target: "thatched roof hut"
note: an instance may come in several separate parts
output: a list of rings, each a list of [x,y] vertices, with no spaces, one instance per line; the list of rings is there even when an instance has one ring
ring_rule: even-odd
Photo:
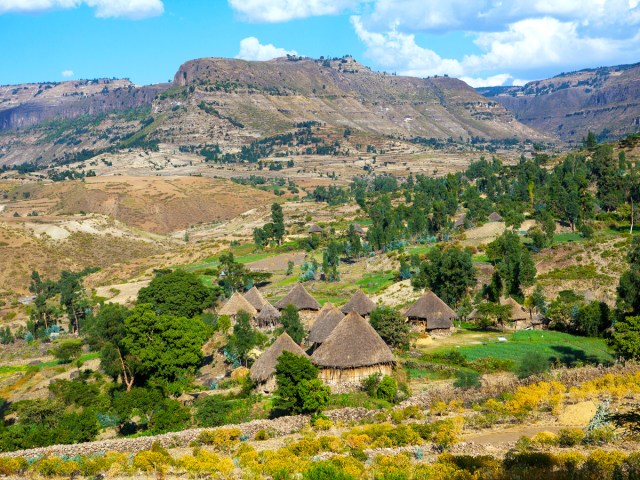
[[[353,223],[353,225],[355,233],[361,236],[364,236],[366,233],[362,226],[356,223]]]
[[[465,223],[466,217],[464,214],[462,215],[454,221],[454,228],[463,228]]]
[[[372,310],[376,308],[376,304],[361,290],[358,290],[351,298],[341,309],[342,313],[347,314],[353,311],[357,312],[360,316],[368,316]]]
[[[450,333],[453,326],[452,322],[457,316],[456,312],[454,311],[436,295],[432,291],[428,290],[405,312],[405,315],[412,324],[424,327],[426,331],[432,334],[446,334]]]
[[[321,344],[326,340],[333,330],[344,317],[344,314],[337,309],[331,302],[327,302],[320,311],[314,323],[309,332],[308,341],[312,344]]]
[[[272,327],[279,323],[281,315],[279,311],[273,306],[268,302],[266,302],[256,317],[256,323],[258,327],[263,328],[267,328]]]
[[[509,306],[511,308],[510,317],[510,321],[516,323],[516,328],[518,328],[518,322],[526,322],[529,318],[529,314],[517,301],[510,297],[499,300],[501,305]]]
[[[307,356],[300,346],[296,344],[286,332],[283,332],[271,346],[264,351],[254,363],[250,370],[250,378],[258,385],[258,389],[266,393],[273,391],[276,387],[275,372],[277,361],[281,354],[285,351],[291,352],[296,355]]]
[[[307,291],[301,283],[297,283],[285,297],[284,297],[274,305],[279,310],[284,309],[287,305],[291,304],[299,310],[311,310],[315,311],[320,310],[321,306]]]
[[[246,311],[253,318],[258,314],[257,310],[241,295],[236,291],[231,297],[222,307],[218,312],[219,315],[227,315],[231,317],[237,316],[238,312],[242,310]]]
[[[249,291],[244,294],[244,298],[259,312],[262,310],[263,306],[266,302],[266,301],[258,289],[254,285]]]
[[[503,219],[498,213],[494,211],[488,216],[488,220],[491,222],[502,222],[503,220]]]
[[[312,224],[308,229],[307,233],[308,232],[310,234],[318,233],[322,233],[324,232],[322,228],[316,224]]]
[[[365,378],[375,373],[390,374],[395,363],[395,359],[390,349],[366,319],[355,312],[351,312],[342,319],[327,338],[313,354],[311,358],[314,363],[322,369],[318,377],[331,386],[356,386]]]

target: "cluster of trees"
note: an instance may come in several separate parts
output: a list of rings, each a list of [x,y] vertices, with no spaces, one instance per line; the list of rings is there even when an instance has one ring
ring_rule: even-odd
[[[254,241],[258,247],[263,247],[267,245],[272,241],[280,245],[283,240],[285,232],[284,218],[282,208],[279,203],[273,203],[271,207],[271,222],[266,224],[260,228],[255,228],[253,232]]]

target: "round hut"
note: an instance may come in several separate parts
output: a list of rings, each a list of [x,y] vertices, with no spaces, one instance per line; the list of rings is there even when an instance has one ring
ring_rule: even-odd
[[[330,302],[326,302],[320,311],[314,323],[309,332],[307,341],[315,347],[319,346],[321,344],[326,340],[333,330],[344,317],[345,315]]]
[[[258,289],[254,285],[251,289],[244,294],[244,297],[259,313],[262,309],[264,304],[267,303],[266,301]]]
[[[281,314],[277,309],[268,302],[266,302],[256,317],[256,323],[257,327],[261,329],[265,329],[274,328],[280,321]]]
[[[287,305],[291,304],[299,311],[300,315],[301,321],[308,326],[312,324],[316,313],[321,307],[319,303],[311,296],[301,283],[297,283],[285,297],[284,297],[273,305],[279,310],[283,310]]]
[[[357,312],[361,316],[365,317],[369,316],[371,312],[375,309],[377,305],[361,290],[358,290],[351,298],[341,309],[342,313],[347,314],[353,311]]]
[[[307,231],[310,234],[321,234],[324,232],[322,228],[316,224],[311,224]]]
[[[258,391],[264,393],[270,393],[274,391],[276,387],[275,369],[279,356],[285,351],[298,355],[307,357],[306,353],[291,338],[285,331],[278,337],[274,343],[257,358],[250,370],[249,374],[251,379],[256,385]]]
[[[529,319],[529,315],[527,311],[515,300],[511,297],[507,297],[500,300],[500,304],[506,306],[510,306],[510,316],[509,320],[513,325],[513,330],[520,330],[525,328]]]
[[[451,334],[453,327],[452,321],[458,316],[454,311],[436,295],[432,291],[428,290],[404,313],[414,330],[425,331],[433,336],[443,336]]]
[[[359,387],[361,381],[371,375],[376,373],[391,375],[395,359],[390,349],[366,319],[355,312],[351,312],[341,320],[328,337],[314,352],[311,359],[320,369],[319,378],[334,390],[344,390]]]
[[[258,314],[257,310],[241,295],[237,292],[234,292],[230,299],[222,306],[218,312],[219,315],[228,315],[234,321],[240,311],[244,311],[248,313],[253,319]]]
[[[488,216],[488,220],[491,222],[502,222],[503,220],[503,218],[498,213],[494,211]]]
[[[365,236],[366,234],[366,233],[362,226],[356,223],[353,224],[355,233],[360,236]]]

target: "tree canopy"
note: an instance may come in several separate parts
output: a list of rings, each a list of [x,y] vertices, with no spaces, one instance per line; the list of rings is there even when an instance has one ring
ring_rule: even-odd
[[[156,313],[191,318],[202,313],[206,307],[207,308],[213,305],[213,292],[203,284],[195,274],[180,269],[169,273],[162,273],[156,276],[147,287],[142,288],[138,293],[138,304],[150,304]]]

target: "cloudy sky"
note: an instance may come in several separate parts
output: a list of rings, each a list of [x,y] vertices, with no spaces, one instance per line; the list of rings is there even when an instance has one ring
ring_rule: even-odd
[[[163,82],[171,78],[181,63],[192,58],[212,56],[265,60],[290,53],[313,57],[350,55],[376,70],[423,77],[446,74],[461,78],[474,86],[518,84],[582,68],[640,62],[640,0],[245,0],[0,0],[0,84],[105,77],[126,77],[139,84]]]

